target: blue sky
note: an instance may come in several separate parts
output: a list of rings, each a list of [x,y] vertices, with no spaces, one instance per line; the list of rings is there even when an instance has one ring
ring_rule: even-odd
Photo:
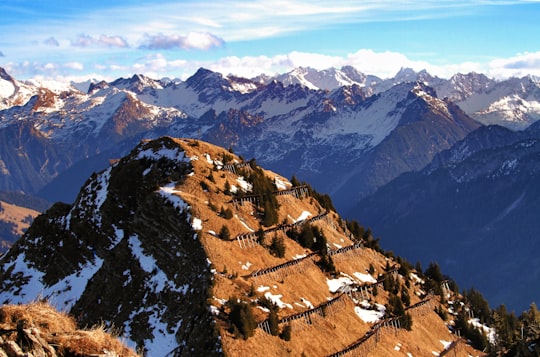
[[[52,79],[64,81],[93,78],[110,80],[142,73],[154,78],[169,77],[187,78],[200,67],[250,77],[263,73],[272,74],[285,72],[299,66],[308,66],[319,69],[352,65],[366,74],[374,74],[384,78],[393,76],[401,67],[411,67],[417,70],[425,69],[432,74],[447,78],[455,73],[482,72],[491,77],[500,78],[530,74],[540,75],[540,1],[494,0],[375,0],[353,1],[296,0],[170,1],[101,0],[84,2],[79,0],[5,0],[0,3],[0,66],[19,79]]]

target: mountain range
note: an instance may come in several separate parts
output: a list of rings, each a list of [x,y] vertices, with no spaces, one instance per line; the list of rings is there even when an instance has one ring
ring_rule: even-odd
[[[516,132],[500,126],[485,126],[475,131],[449,149],[438,154],[432,162],[420,171],[404,174],[382,187],[374,194],[363,199],[351,213],[353,217],[360,219],[383,237],[385,247],[398,251],[409,259],[425,261],[427,256],[441,264],[442,268],[466,286],[475,286],[485,293],[493,304],[504,304],[518,311],[524,310],[531,302],[539,300],[540,260],[536,253],[540,247],[538,239],[540,203],[540,123],[535,123],[525,130]]]
[[[330,194],[339,211],[387,234],[378,223],[382,217],[374,217],[357,207],[373,201],[360,201],[403,174],[420,170],[442,158],[438,154],[446,150],[453,152],[464,139],[472,146],[492,143],[478,134],[487,125],[495,124],[507,129],[499,135],[508,138],[519,135],[540,118],[540,80],[534,76],[497,81],[477,73],[457,74],[448,79],[441,79],[423,71],[418,72],[404,68],[392,78],[382,79],[362,73],[351,67],[321,71],[301,67],[283,75],[265,76],[249,79],[223,75],[203,68],[184,81],[167,79],[157,80],[140,75],[108,82],[64,85],[49,82],[19,81],[1,69],[0,78],[0,190],[40,196],[50,201],[73,202],[88,176],[107,167],[111,161],[127,155],[141,139],[152,139],[164,135],[202,139],[230,149],[245,158],[254,157],[266,167],[288,177],[295,176],[310,183],[319,190]],[[396,196],[378,211],[394,208],[396,202],[407,202],[403,196]],[[461,215],[467,217],[477,214],[471,205]],[[391,236],[388,247],[393,250],[397,238]],[[410,239],[411,251],[422,245]],[[508,180],[519,190],[519,181]],[[528,297],[517,306],[521,307],[529,302]],[[424,261],[433,256],[426,254],[420,258]],[[386,220],[386,225],[394,225],[394,220]],[[416,238],[412,231],[403,232]]]
[[[221,74],[202,69],[185,81],[155,80],[139,75],[110,82],[91,83],[85,93],[76,87],[46,83],[17,81],[3,70],[0,71],[0,133],[3,145],[0,151],[0,191],[24,191],[53,201],[71,201],[87,175],[106,166],[109,159],[123,156],[141,139],[164,135],[197,137],[235,150],[247,157],[256,157],[269,168],[307,179],[320,189],[333,195],[337,206],[343,209],[350,208],[351,204],[403,172],[421,169],[440,151],[446,149],[481,124],[496,123],[515,129],[526,127],[540,117],[538,78],[528,77],[498,82],[479,74],[457,75],[446,81],[426,73],[403,69],[393,78],[384,80],[362,74],[351,67],[323,71],[302,68],[274,78],[245,79]]]

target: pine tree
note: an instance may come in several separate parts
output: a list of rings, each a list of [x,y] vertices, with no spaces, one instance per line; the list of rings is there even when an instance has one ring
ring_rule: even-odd
[[[291,339],[291,332],[292,330],[291,325],[285,325],[280,335],[280,338],[286,341],[290,341]]]
[[[260,226],[257,232],[257,237],[258,243],[262,246],[266,245],[265,244],[265,234],[264,229]]]
[[[224,194],[227,195],[231,195],[231,186],[229,182],[227,181],[225,181],[224,190]]]
[[[223,225],[219,233],[219,237],[223,240],[230,240],[230,233],[229,229],[227,225]]]
[[[271,308],[269,313],[268,322],[271,335],[276,336],[278,336],[279,332],[279,320],[277,314],[277,305],[275,308]]]
[[[277,223],[278,221],[278,215],[276,205],[274,205],[272,200],[270,199],[265,199],[264,202],[264,210],[263,225],[267,227],[271,226]]]
[[[230,308],[229,319],[230,319],[232,332],[236,331],[245,339],[252,336],[257,325],[253,314],[250,305],[244,302],[239,301],[235,298],[230,298],[227,304]]]
[[[293,175],[290,181],[293,187],[296,187],[301,186],[301,182],[296,178],[297,177]]]
[[[273,236],[269,249],[272,254],[279,258],[283,258],[285,255],[285,247],[283,238],[279,237],[276,235]]]

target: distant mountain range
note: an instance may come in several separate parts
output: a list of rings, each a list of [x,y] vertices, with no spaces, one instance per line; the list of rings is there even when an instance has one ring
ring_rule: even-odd
[[[141,139],[164,135],[198,137],[232,149],[247,157],[256,157],[269,168],[310,180],[318,188],[333,195],[337,206],[344,209],[401,173],[422,168],[440,151],[446,149],[482,124],[495,123],[514,129],[523,128],[540,118],[539,79],[528,77],[498,82],[479,74],[456,75],[447,81],[425,73],[403,68],[393,79],[383,79],[363,74],[351,67],[322,71],[302,67],[281,76],[250,79],[228,76],[202,69],[186,80],[154,80],[141,75],[105,82],[69,86],[51,83],[21,82],[0,69],[0,136],[2,140],[0,151],[0,191],[19,191],[42,196],[50,200],[72,201],[87,174],[105,167],[109,159],[122,156]],[[76,88],[88,88],[86,93]]]
[[[110,161],[126,155],[141,140],[167,135],[202,139],[230,149],[246,158],[254,157],[267,168],[309,182],[320,191],[331,195],[338,210],[386,233],[392,229],[394,221],[386,219],[386,232],[379,223],[383,218],[364,213],[370,208],[362,200],[402,174],[421,170],[442,160],[438,154],[444,151],[455,152],[464,138],[476,138],[486,145],[493,139],[480,139],[486,125],[497,125],[506,129],[498,134],[503,141],[534,131],[534,124],[540,117],[540,80],[533,76],[497,81],[477,73],[457,74],[448,79],[435,78],[425,71],[417,72],[404,68],[392,78],[384,79],[364,74],[351,67],[321,71],[303,67],[275,77],[262,76],[251,79],[227,76],[202,68],[185,81],[165,79],[157,80],[140,75],[109,82],[93,82],[65,85],[48,82],[21,82],[0,68],[0,191],[18,191],[56,201],[73,202],[88,176],[107,167]],[[369,201],[377,213],[393,209],[405,198],[394,196],[395,201],[386,201],[386,205]],[[521,183],[517,178],[491,188],[494,196],[502,195],[498,190],[508,190],[507,184],[514,183],[513,191],[519,191]],[[500,165],[508,159],[503,156],[489,158]],[[467,217],[478,213],[470,207]],[[411,231],[402,231],[406,235],[415,236]],[[456,221],[455,226],[463,226],[463,221]],[[508,178],[518,175],[510,171]]]
[[[540,230],[540,122],[519,133],[499,126],[480,127],[450,149],[439,153],[432,162],[421,171],[404,174],[382,187],[374,194],[363,199],[350,213],[383,237],[384,247],[398,251],[411,259],[426,262],[426,257],[437,260],[445,270],[466,286],[475,286],[485,293],[493,304],[505,304],[518,312],[526,309],[532,301],[540,302],[540,293],[536,287],[540,285],[540,259],[537,253],[540,248],[538,237]]]

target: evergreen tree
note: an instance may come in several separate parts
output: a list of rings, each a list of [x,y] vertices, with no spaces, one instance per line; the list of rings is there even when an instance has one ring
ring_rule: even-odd
[[[221,207],[220,216],[226,219],[232,219],[234,215],[231,209],[229,208],[225,209],[223,206]]]
[[[365,228],[358,223],[358,222],[354,220],[352,221],[346,221],[346,225],[348,230],[349,230],[356,240],[358,240],[362,239],[362,238],[365,233]]]
[[[444,280],[444,278],[441,272],[440,267],[437,262],[431,262],[426,270],[425,275],[431,279],[438,283],[442,283]]]
[[[225,181],[224,190],[224,194],[227,195],[231,195],[231,186],[229,182],[227,181]]]
[[[401,299],[403,303],[406,307],[410,306],[410,296],[408,291],[406,287],[404,286],[403,285],[401,292]]]
[[[265,233],[263,228],[261,227],[263,226],[259,226],[259,228],[257,232],[257,237],[258,243],[262,246],[266,245],[265,244]]]
[[[283,258],[285,255],[285,247],[283,238],[279,237],[275,234],[270,245],[269,249],[272,254],[279,258]]]
[[[230,233],[229,229],[227,225],[223,225],[219,233],[219,237],[223,240],[230,240]]]
[[[494,322],[493,324],[497,334],[497,343],[498,347],[504,347],[504,349],[508,349],[517,341],[518,335],[518,321],[515,315],[507,312],[506,306],[503,304],[493,311],[493,318]]]
[[[230,308],[229,318],[231,325],[231,332],[236,332],[245,339],[252,336],[257,325],[253,314],[250,305],[244,302],[239,301],[235,298],[230,298],[227,304]]]
[[[290,181],[293,187],[297,187],[302,185],[300,181],[296,178],[297,177],[293,175]]]
[[[405,313],[401,318],[400,320],[401,324],[401,327],[407,330],[407,331],[411,331],[412,329],[413,322],[412,317],[409,313]]]
[[[475,317],[479,318],[482,323],[490,322],[490,319],[492,314],[491,310],[487,301],[479,291],[473,288],[469,290],[465,290],[464,294],[463,294],[471,309],[473,310]]]
[[[277,206],[273,202],[271,199],[265,199],[264,202],[264,210],[263,225],[268,227],[273,225],[277,223],[278,221],[278,217]]]
[[[270,311],[268,319],[269,327],[271,335],[276,336],[278,336],[279,332],[279,320],[277,314],[277,306],[274,307],[276,308],[271,308]]]
[[[286,341],[290,341],[291,339],[291,332],[292,330],[291,325],[285,325],[280,335],[280,338]]]

